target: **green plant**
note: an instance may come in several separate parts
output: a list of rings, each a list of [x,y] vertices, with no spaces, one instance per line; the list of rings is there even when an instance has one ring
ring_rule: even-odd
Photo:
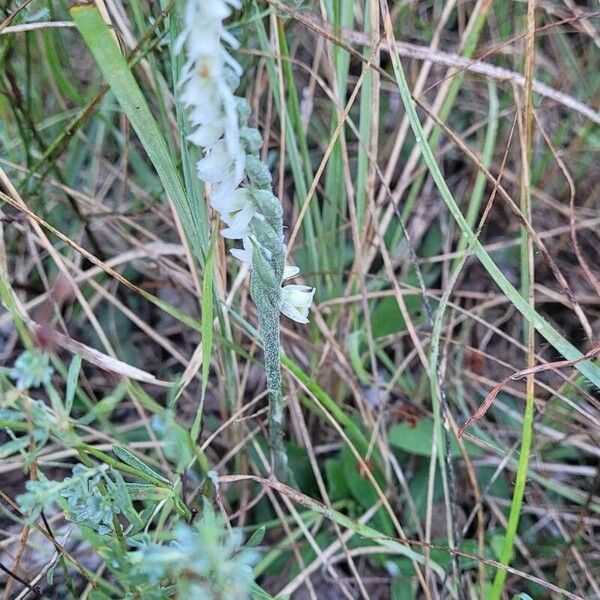
[[[444,1],[114,0],[104,3],[8,2],[0,21],[0,338],[0,585],[6,598],[40,595],[69,600],[325,597],[413,599],[600,597],[594,557],[600,503],[596,494],[598,346],[597,157],[600,80],[597,26],[591,3],[511,3],[489,0]]]
[[[49,354],[33,350],[27,350],[20,355],[15,362],[14,366],[10,372],[10,377],[15,380],[18,388],[21,389],[36,388],[44,384],[49,383],[54,369],[49,365]]]
[[[241,6],[237,0],[215,0],[209,4],[198,0],[188,0],[185,12],[185,25],[178,41],[176,52],[185,45],[187,57],[179,83],[183,88],[182,101],[189,110],[189,119],[195,128],[188,139],[206,153],[197,163],[197,172],[200,180],[211,184],[210,203],[227,227],[221,230],[221,235],[227,239],[242,240],[243,248],[230,250],[235,257],[252,266],[251,291],[257,310],[265,357],[265,369],[270,397],[270,413],[269,420],[275,472],[280,479],[287,480],[289,476],[283,438],[283,398],[281,386],[279,312],[300,323],[308,323],[307,315],[315,290],[309,286],[294,284],[282,286],[282,281],[298,275],[299,269],[294,266],[284,266],[286,251],[284,240],[281,203],[272,192],[272,179],[267,166],[261,160],[259,154],[263,141],[258,129],[247,126],[251,111],[247,99],[233,95],[243,69],[226,51],[224,44],[237,48],[237,40],[223,27],[223,20],[230,15],[230,10]]]
[[[159,584],[165,580],[173,582],[172,592],[192,598],[205,598],[209,600],[244,600],[250,597],[253,581],[253,573],[252,568],[258,558],[257,550],[242,546],[242,532],[227,530],[222,520],[206,502],[202,516],[194,526],[180,525],[174,530],[171,540],[165,544],[145,544],[136,552],[130,555],[132,567],[132,577],[150,584]]]

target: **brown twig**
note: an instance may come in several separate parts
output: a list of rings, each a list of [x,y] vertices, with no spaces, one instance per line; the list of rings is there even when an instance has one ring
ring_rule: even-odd
[[[508,383],[521,379],[526,376],[536,374],[547,371],[567,368],[572,367],[578,364],[595,358],[600,355],[600,342],[583,356],[575,360],[564,360],[541,364],[518,371],[505,378],[491,390],[477,409],[458,430],[458,437],[462,437],[465,431],[468,427],[482,418],[490,407],[497,396]]]
[[[33,593],[36,598],[39,598],[41,595],[39,588],[33,586],[27,581],[22,578],[10,569],[4,565],[0,561],[0,570],[4,571],[7,575],[20,583],[27,588]]]

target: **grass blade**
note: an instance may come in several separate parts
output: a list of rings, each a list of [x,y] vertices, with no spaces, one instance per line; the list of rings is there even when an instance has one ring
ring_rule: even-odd
[[[80,371],[82,362],[82,354],[75,354],[72,359],[68,370],[66,391],[65,398],[65,406],[66,414],[69,415],[71,411],[73,403]]]
[[[213,338],[213,266],[215,242],[216,238],[213,234],[210,245],[206,261],[202,286],[201,320],[202,352],[201,395],[200,401],[191,431],[191,439],[195,443],[199,435],[205,396],[208,382],[208,380]]]
[[[203,250],[200,234],[201,229],[194,216],[194,212],[184,189],[178,172],[171,158],[167,145],[151,112],[140,88],[125,60],[108,26],[97,9],[90,5],[79,5],[71,8],[70,13],[78,29],[89,48],[112,91],[132,125],[152,163],[168,196],[172,200],[181,219],[195,256],[202,262]]]

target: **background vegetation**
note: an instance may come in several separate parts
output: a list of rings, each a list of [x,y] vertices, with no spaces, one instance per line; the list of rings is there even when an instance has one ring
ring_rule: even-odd
[[[317,288],[310,326],[281,319],[287,448],[293,479],[287,486],[271,477],[262,353],[246,271],[229,253],[195,173],[197,150],[189,144],[177,81],[183,58],[172,51],[181,26],[183,1],[99,0],[85,7],[43,0],[0,2],[0,301],[0,579],[3,598],[262,598],[600,598],[600,423],[598,347],[600,328],[600,161],[600,22],[597,2],[511,1],[245,0],[227,22],[242,45],[236,56],[245,69],[241,87],[266,142],[262,150],[284,208],[287,241],[307,283]],[[485,415],[458,437],[458,430],[497,384],[510,376]]]

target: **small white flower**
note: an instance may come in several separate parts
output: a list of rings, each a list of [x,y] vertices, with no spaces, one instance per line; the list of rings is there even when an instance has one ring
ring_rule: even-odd
[[[244,156],[244,161],[237,166],[243,170],[239,173],[243,178],[243,171],[245,167],[245,155],[240,142],[239,117],[235,100],[233,94],[224,80],[218,83],[217,89],[220,93],[224,112],[223,127],[225,141],[229,152],[238,162]]]
[[[248,205],[253,205],[251,197],[247,189],[242,187],[232,190],[218,190],[217,193],[213,193],[210,200],[211,207],[222,215],[222,219],[226,222],[228,222],[225,217],[228,213],[235,213]]]
[[[243,249],[235,248],[230,249],[230,253],[236,258],[242,262],[246,263],[251,264],[252,260],[253,243],[250,238],[251,237],[247,237],[242,239]]]
[[[226,181],[233,177],[235,170],[234,158],[229,153],[226,145],[223,140],[218,140],[211,148],[208,154],[197,163],[197,171],[199,178],[206,182],[217,183]]]
[[[221,118],[216,120],[212,123],[206,123],[201,125],[191,134],[186,138],[196,146],[207,147],[216,143],[224,134],[224,120]]]
[[[211,206],[219,212],[221,220],[229,226],[221,232],[224,237],[231,239],[243,239],[249,236],[248,226],[251,220],[256,214],[256,207],[248,191],[244,188],[238,188],[238,189],[226,192],[218,190],[213,196],[211,200]]]
[[[221,100],[213,81],[209,77],[191,76],[185,84],[185,88],[181,96],[181,100],[186,107],[191,108],[189,115],[190,122],[194,125],[211,124],[224,117],[224,113]]]
[[[208,56],[218,56],[221,52],[221,46],[220,37],[218,29],[218,22],[216,30],[214,25],[208,21],[201,23],[197,23],[196,30],[193,36],[188,37],[188,51],[191,56],[199,57]]]
[[[228,239],[246,239],[250,234],[249,223],[256,214],[256,210],[254,206],[249,205],[236,212],[232,218],[231,213],[227,217],[227,221],[222,215],[222,219],[230,226],[220,231],[222,236]]]
[[[291,265],[287,265],[284,267],[283,280],[286,280],[294,277],[298,275],[300,271],[300,270],[297,266]]]
[[[185,17],[186,29],[190,29],[195,16],[203,20],[215,20],[219,22],[228,17],[231,12],[229,6],[238,9],[240,8],[240,2],[237,0],[212,0],[208,2],[205,0],[193,0],[187,3]]]
[[[308,323],[308,314],[312,299],[316,289],[305,285],[290,284],[281,289],[282,297],[281,312],[290,318],[300,323]]]
[[[271,252],[266,248],[260,247],[254,236],[250,236],[242,239],[243,249],[235,248],[230,249],[230,253],[236,258],[241,261],[252,265],[253,251],[255,248],[259,248],[263,255],[268,261],[271,257]],[[284,268],[283,280],[293,277],[299,274],[300,271],[298,267],[286,265]],[[257,214],[257,217],[262,216]]]

